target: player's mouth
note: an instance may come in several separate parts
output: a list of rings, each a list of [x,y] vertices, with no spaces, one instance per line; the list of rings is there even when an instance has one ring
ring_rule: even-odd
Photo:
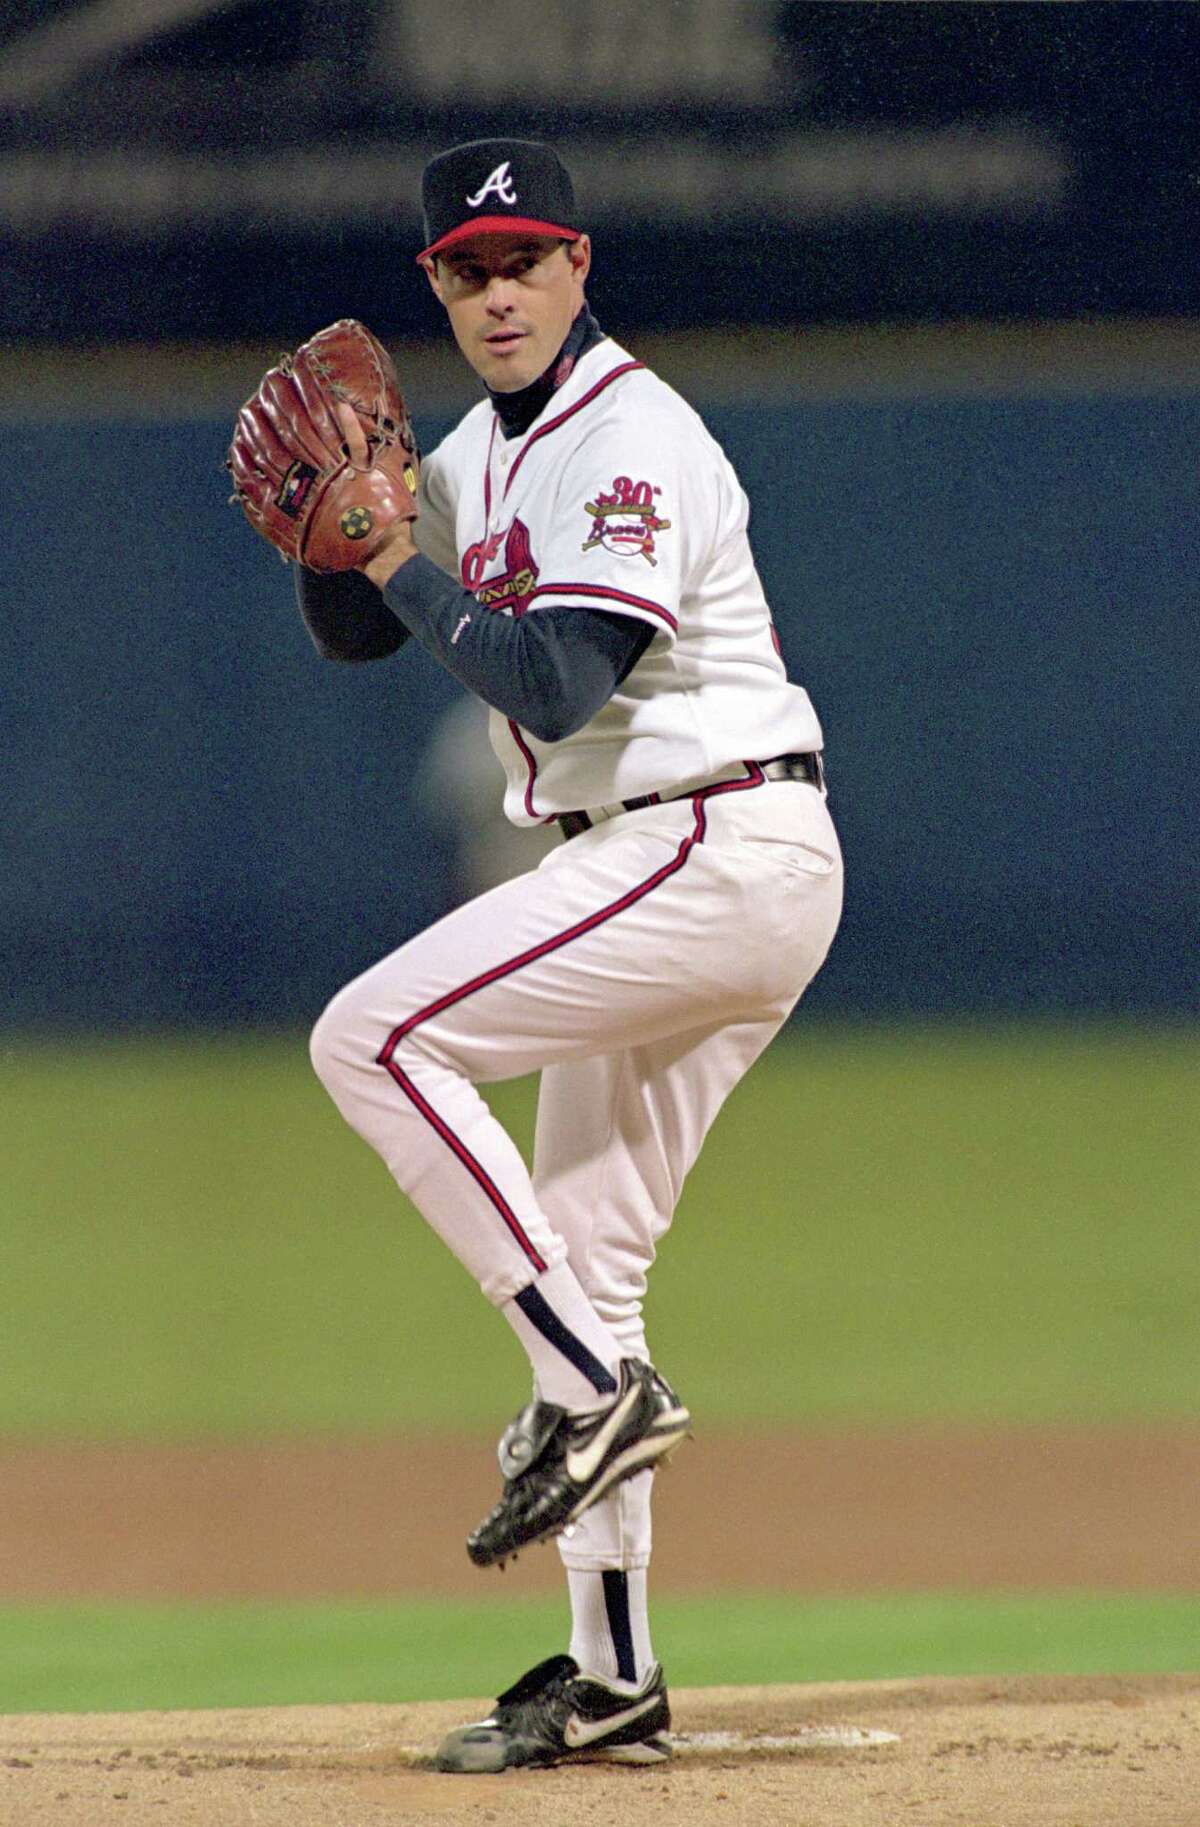
[[[527,333],[510,328],[490,332],[484,339],[485,345],[492,353],[504,354],[525,340]]]

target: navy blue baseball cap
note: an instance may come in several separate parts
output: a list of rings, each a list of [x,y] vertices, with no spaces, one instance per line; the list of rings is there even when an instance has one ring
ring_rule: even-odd
[[[581,231],[573,226],[575,202],[570,176],[553,148],[541,142],[513,139],[487,139],[462,144],[436,156],[425,168],[421,182],[426,246],[416,258],[425,259],[476,233],[516,232],[575,239]]]

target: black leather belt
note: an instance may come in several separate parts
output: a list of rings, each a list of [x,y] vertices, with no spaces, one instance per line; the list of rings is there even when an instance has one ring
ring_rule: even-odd
[[[763,763],[738,763],[710,778],[681,785],[666,791],[643,795],[586,811],[579,810],[560,815],[557,820],[566,839],[576,836],[598,823],[621,814],[688,797],[707,788],[744,777],[737,770],[757,765],[765,778],[772,781],[790,780],[803,782],[823,790],[825,778],[821,751],[813,751],[775,757]]]

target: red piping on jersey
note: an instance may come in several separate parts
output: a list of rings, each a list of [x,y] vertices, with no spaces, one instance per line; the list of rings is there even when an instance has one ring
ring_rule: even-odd
[[[644,610],[662,620],[675,633],[678,629],[678,620],[669,610],[655,602],[611,587],[589,583],[567,582],[555,582],[547,584],[539,584],[527,593],[526,604],[532,598],[542,595],[570,595],[604,599],[618,602]]]
[[[528,777],[524,797],[524,807],[529,816],[535,818],[540,816],[532,802],[532,795],[537,773],[536,758],[526,743],[516,722],[511,717],[508,721],[508,727],[514,741],[526,762]]]
[[[377,1058],[410,1102],[453,1152],[490,1201],[537,1274],[547,1267],[502,1192],[462,1141],[423,1096],[395,1057],[401,1042],[424,1022],[592,931],[634,905],[682,869],[695,845],[703,842],[707,829],[706,801],[714,797],[763,785],[765,777],[757,763],[747,763],[748,776],[705,788],[692,795],[693,826],[669,861],[620,897],[570,927],[451,990],[406,1019],[390,1033]]]
[[[493,417],[486,457],[483,484],[484,489],[485,533],[490,531],[491,497],[491,488],[490,465],[497,424],[499,423],[498,416]]]
[[[573,595],[623,603],[651,613],[664,621],[673,632],[678,628],[677,618],[659,604],[615,589],[589,584],[557,583],[535,586],[520,605],[514,605],[512,613],[515,619],[528,612],[533,598],[542,595]],[[532,818],[543,818],[533,803],[533,792],[537,777],[537,760],[524,738],[517,723],[511,718],[507,720],[510,733],[526,764],[527,778],[523,802],[526,813]]]
[[[542,438],[556,430],[571,417],[586,406],[600,393],[619,377],[631,371],[644,368],[644,364],[636,359],[618,365],[602,377],[578,400],[532,434],[527,440],[510,469],[503,491],[506,496],[520,466],[530,449]]]
[[[621,375],[645,367],[641,361],[631,360],[620,364],[599,379],[585,394],[530,436],[520,451],[507,477],[503,492],[504,499],[526,454],[539,439],[551,433],[588,404]],[[677,621],[659,605],[614,591],[591,586],[573,586],[574,594],[600,595],[643,608],[667,621],[673,630],[677,630]],[[524,797],[525,810],[531,818],[539,816],[531,800],[537,774],[536,759],[519,733],[517,725],[509,718],[508,727],[527,767],[528,775]],[[484,497],[485,523],[491,523],[491,482],[490,469],[498,416],[493,416],[484,474]],[[529,596],[538,594],[536,588]]]

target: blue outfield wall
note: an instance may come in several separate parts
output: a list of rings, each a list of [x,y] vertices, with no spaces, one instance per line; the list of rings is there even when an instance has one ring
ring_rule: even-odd
[[[792,672],[810,686],[826,727],[833,802],[848,857],[844,930],[806,1007],[828,1013],[1045,1012],[1172,1014],[1195,1010],[1196,636],[1200,570],[1195,478],[1200,396],[815,403],[713,409],[705,415],[737,465],[753,502],[752,534]],[[456,894],[449,834],[420,801],[423,749],[457,689],[414,647],[388,663],[352,668],[319,661],[297,620],[285,570],[226,504],[225,423],[6,426],[1,431],[10,479],[1,744],[4,776],[0,933],[4,1023],[107,1030],[161,1023],[306,1022],[342,980],[447,909]],[[429,420],[419,427],[427,447],[445,428]]]

